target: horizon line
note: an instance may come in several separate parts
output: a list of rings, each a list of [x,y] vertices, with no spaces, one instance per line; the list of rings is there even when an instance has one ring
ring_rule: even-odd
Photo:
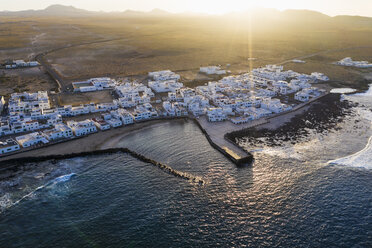
[[[279,12],[284,12],[290,10],[307,11],[319,13],[330,17],[343,16],[348,16],[363,17],[372,18],[372,16],[367,16],[355,14],[339,14],[333,15],[327,14],[321,11],[311,9],[299,8],[290,8],[282,9],[266,7],[259,7],[247,8],[243,10],[237,11],[231,11],[223,13],[209,13],[201,11],[193,11],[189,10],[181,12],[168,10],[156,7],[150,10],[140,10],[131,8],[120,10],[114,11],[116,10],[89,10],[84,8],[80,8],[72,5],[56,4],[52,4],[43,8],[35,9],[24,9],[14,10],[0,9],[0,12],[4,12],[13,13],[27,11],[40,11],[45,10],[52,6],[72,7],[73,8],[89,12],[105,14],[116,13],[122,13],[127,11],[131,11],[143,13],[150,13],[156,10],[164,11],[170,14],[193,14],[209,16],[221,16],[228,15],[234,13],[241,13],[258,10],[275,10]]]

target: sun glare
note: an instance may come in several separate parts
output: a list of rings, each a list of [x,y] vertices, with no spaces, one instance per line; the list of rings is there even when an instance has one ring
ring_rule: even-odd
[[[237,12],[242,11],[253,10],[257,8],[275,8],[281,10],[292,8],[304,8],[306,7],[298,3],[298,1],[288,0],[277,1],[275,0],[229,0],[227,5],[225,1],[201,0],[203,1],[189,0],[188,3],[188,9],[191,9],[192,11],[211,14],[222,14],[230,12]]]

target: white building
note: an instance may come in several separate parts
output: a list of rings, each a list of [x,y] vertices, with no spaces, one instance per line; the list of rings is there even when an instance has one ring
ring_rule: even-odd
[[[296,93],[294,98],[299,101],[304,102],[310,101],[309,100],[310,96],[309,95],[307,92],[301,91]]]
[[[45,91],[40,91],[37,93],[26,93],[28,92],[20,93],[15,93],[11,94],[11,96],[9,100],[8,107],[10,112],[25,111],[31,111],[31,110],[36,108],[43,109],[48,109],[50,108],[50,104],[48,96],[48,93]]]
[[[120,119],[124,125],[129,125],[134,123],[134,117],[126,110],[121,108],[116,111],[112,111],[110,112],[113,117],[117,119]]]
[[[66,125],[62,123],[58,123],[60,124],[56,124],[53,129],[45,130],[42,132],[45,137],[50,141],[60,139],[64,139],[68,138],[73,137],[73,132],[71,128]]]
[[[311,77],[313,77],[314,81],[329,81],[329,78],[325,75],[322,73],[317,72],[313,72],[312,74],[311,72]]]
[[[295,63],[306,63],[306,61],[301,60],[297,59],[293,59],[292,62]]]
[[[5,100],[3,96],[0,96],[0,115],[2,112],[5,104]]]
[[[289,87],[288,82],[284,81],[275,81],[277,82],[273,82],[272,85],[275,91],[279,93],[280,94],[285,95],[289,93]]]
[[[279,113],[290,110],[291,108],[292,107],[285,104],[282,104],[279,99],[276,99],[266,98],[262,100],[261,107],[266,109],[270,111],[275,113]]]
[[[249,116],[249,118],[253,120],[260,119],[260,118],[268,116],[272,114],[272,111],[269,110],[264,108],[258,108],[252,107],[250,108],[249,108],[244,112],[245,116]]]
[[[169,80],[167,81],[150,81],[148,84],[151,89],[158,93],[171,92],[177,92],[175,91],[183,87],[183,84],[178,82],[175,80]]]
[[[39,63],[36,61],[32,61],[26,62],[23,60],[14,60],[11,64],[7,64],[6,67],[6,69],[13,69],[23,67],[32,67],[39,66]]]
[[[336,63],[336,64],[344,66],[356,67],[361,68],[372,68],[372,63],[370,63],[367,61],[354,61],[349,57],[347,57],[337,62]]]
[[[0,155],[16,151],[20,149],[20,147],[18,143],[13,139],[8,139],[4,141],[0,141]]]
[[[237,125],[247,123],[253,120],[255,120],[250,116],[241,116],[239,117],[234,117],[230,119],[231,122]]]
[[[39,122],[30,118],[24,118],[26,119],[16,121],[11,123],[11,128],[14,132],[15,133],[19,133],[23,132],[39,130],[41,127],[39,124]]]
[[[49,142],[45,136],[44,136],[39,132],[35,132],[33,133],[32,133],[21,136],[16,137],[17,142],[23,147],[28,147],[42,143],[42,144],[46,144],[49,143]]]
[[[111,127],[109,123],[103,119],[99,118],[93,118],[92,121],[93,119],[94,123],[98,129],[103,130],[101,131],[108,130],[111,128]]]
[[[9,134],[13,134],[14,132],[11,128],[11,126],[8,120],[1,120],[0,123],[0,136],[9,135]]]
[[[131,113],[135,121],[142,121],[158,117],[158,114],[156,110],[152,108],[152,106],[149,108],[147,108],[143,105],[138,105],[140,106],[136,106],[136,107]]]
[[[222,108],[208,108],[207,113],[208,121],[213,122],[217,122],[224,121],[228,118],[227,117]]]
[[[221,75],[226,74],[226,71],[221,69],[219,66],[210,66],[206,67],[202,67],[200,68],[200,72],[203,73],[210,75],[214,75],[213,74],[217,75]]]
[[[89,119],[82,121],[79,122],[75,121],[68,121],[67,124],[73,131],[74,135],[79,137],[80,136],[86,135],[97,132],[97,129],[93,121]]]
[[[86,81],[72,83],[75,92],[84,92],[99,91],[110,88],[114,87],[116,84],[115,80],[112,80],[111,78],[105,77],[101,77],[103,78],[92,78]]]
[[[162,71],[150,72],[149,71],[148,76],[156,81],[160,81],[175,80],[177,81],[180,80],[180,75],[177,74],[169,70],[166,70]]]
[[[123,123],[120,119],[112,118],[105,121],[113,128],[116,128],[122,126],[123,124]]]

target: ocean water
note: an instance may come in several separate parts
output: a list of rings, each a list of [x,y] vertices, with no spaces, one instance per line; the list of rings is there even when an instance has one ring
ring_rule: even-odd
[[[352,96],[356,102],[363,98],[364,103],[354,109],[352,114],[335,130],[320,134],[314,132],[311,136],[300,140],[296,145],[284,143],[281,148],[259,147],[245,147],[254,151],[256,160],[252,167],[238,168],[211,147],[196,125],[186,121],[166,122],[129,134],[120,141],[120,146],[127,147],[148,157],[167,164],[176,169],[202,177],[207,183],[202,186],[167,174],[153,166],[139,161],[126,154],[101,155],[62,160],[56,163],[46,162],[28,165],[15,175],[0,182],[0,247],[372,247],[372,171],[369,164],[362,162],[349,164],[344,161],[329,163],[355,154],[369,159],[372,153],[364,152],[372,135],[371,122],[367,117],[370,110],[369,100],[359,96]],[[245,145],[243,138],[240,145]]]

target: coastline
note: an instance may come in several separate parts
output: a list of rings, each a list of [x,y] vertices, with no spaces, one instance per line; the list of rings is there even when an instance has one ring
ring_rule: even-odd
[[[221,147],[213,141],[208,133],[199,122],[199,121],[194,118],[186,117],[182,117],[178,118],[151,120],[145,122],[132,124],[134,125],[121,127],[91,134],[87,136],[59,143],[46,145],[48,146],[21,152],[0,158],[0,163],[5,164],[14,161],[24,161],[49,157],[52,159],[61,156],[68,156],[76,154],[83,154],[88,153],[92,154],[96,153],[98,154],[106,150],[124,148],[122,147],[118,147],[118,143],[127,135],[134,132],[139,131],[144,128],[148,128],[168,122],[177,122],[192,121],[196,124],[207,139],[211,146],[220,152],[238,166],[250,164],[253,162],[253,155],[245,151],[244,152],[244,156],[235,158],[234,153]],[[238,150],[243,149],[238,146],[234,145]]]
[[[210,125],[205,119],[197,119],[190,117],[180,117],[161,119],[156,119],[104,131],[101,131],[87,136],[64,141],[59,143],[51,144],[44,147],[30,149],[30,150],[8,155],[0,158],[0,163],[2,164],[15,159],[21,160],[23,158],[39,158],[49,156],[67,156],[72,154],[85,153],[99,153],[103,150],[122,148],[117,145],[125,136],[137,131],[167,122],[192,121],[196,124],[207,139],[210,145],[238,166],[249,165],[254,161],[253,155],[238,145],[236,141],[231,139],[231,135],[238,133],[246,133],[247,131],[271,127],[270,129],[276,130],[286,123],[290,123],[292,119],[298,115],[304,114],[312,105],[318,103],[323,96],[318,99],[314,99],[314,101],[309,102],[294,110],[276,115],[276,116],[261,119],[248,124],[236,125],[231,129],[231,122],[215,123],[212,129]]]
[[[22,165],[26,163],[33,163],[47,161],[54,161],[64,159],[70,159],[78,157],[92,156],[95,155],[108,154],[119,153],[119,152],[128,154],[133,157],[145,163],[151,164],[157,167],[161,170],[169,174],[182,179],[191,181],[202,185],[206,183],[202,178],[193,175],[188,173],[173,169],[173,168],[167,165],[146,157],[131,150],[127,148],[113,148],[109,149],[97,150],[85,152],[66,154],[35,157],[24,157],[11,159],[2,164],[4,165],[8,164],[10,167],[0,168],[0,170],[17,170],[17,167]]]
[[[0,164],[9,160],[22,158],[25,157],[40,157],[45,156],[66,155],[75,153],[90,152],[104,149],[115,148],[115,143],[112,142],[113,139],[118,140],[122,137],[134,131],[160,123],[164,123],[164,120],[153,120],[141,123],[137,123],[129,126],[125,126],[100,132],[94,133],[90,135],[75,139],[64,142],[53,144],[47,146],[26,151],[6,156],[0,158]]]
[[[262,142],[259,138],[266,138],[270,146],[281,146],[281,141],[288,141],[295,142],[297,139],[308,135],[307,129],[314,129],[318,132],[322,132],[336,127],[339,122],[343,121],[344,117],[348,114],[353,104],[349,102],[345,102],[340,101],[341,94],[335,94],[328,94],[302,109],[289,113],[290,117],[286,116],[286,115],[275,117],[265,124],[251,128],[237,131],[226,134],[226,138],[237,145],[239,144],[239,140],[243,138],[247,138],[250,145],[256,144],[260,145]]]

